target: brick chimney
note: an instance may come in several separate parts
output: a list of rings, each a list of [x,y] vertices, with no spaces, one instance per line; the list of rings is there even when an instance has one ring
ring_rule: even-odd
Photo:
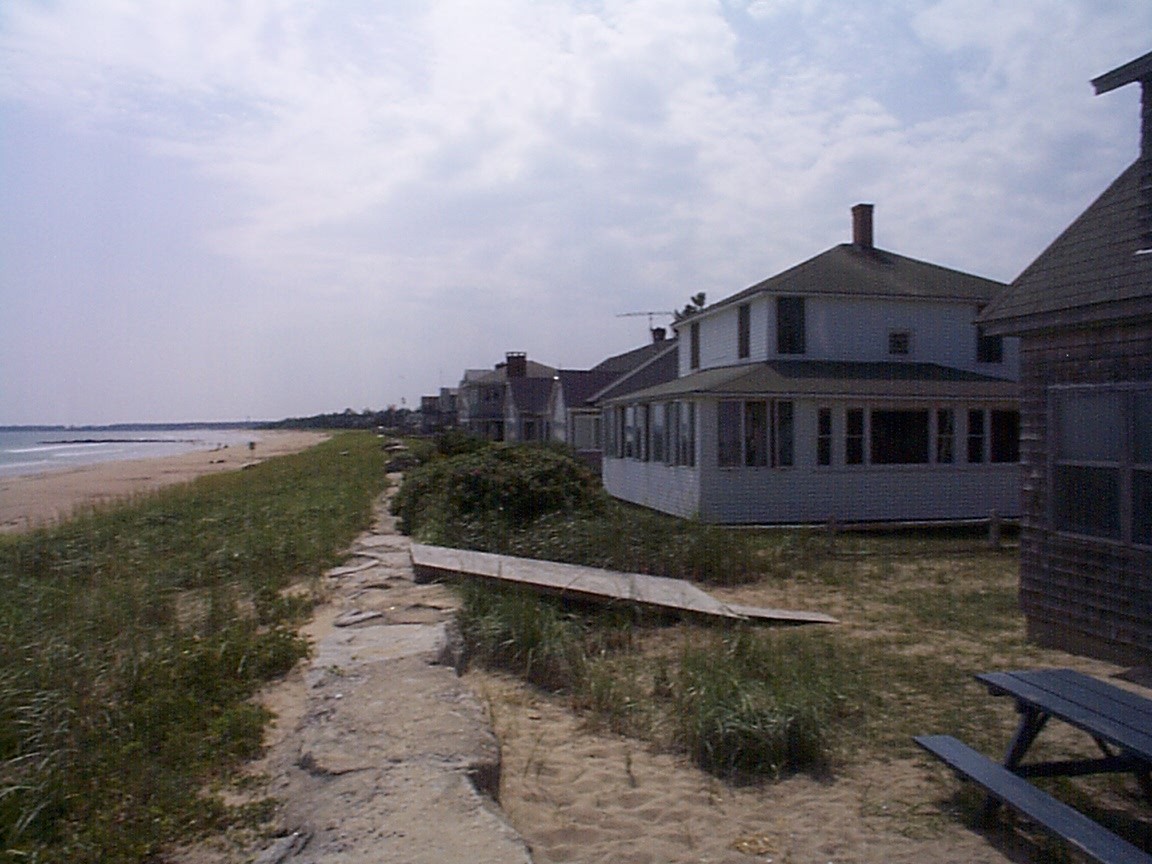
[[[664,341],[666,337],[666,329],[662,327],[655,327],[650,330],[654,344]]]
[[[527,376],[527,355],[523,352],[506,352],[506,374],[508,379],[517,378],[523,378]]]
[[[873,204],[867,203],[858,203],[851,208],[853,227],[853,244],[860,249],[873,249]]]
[[[1152,248],[1152,52],[1092,80],[1097,96],[1130,83],[1139,82],[1141,86],[1141,135],[1139,179],[1139,190],[1141,199],[1140,216],[1141,245],[1143,249]]]

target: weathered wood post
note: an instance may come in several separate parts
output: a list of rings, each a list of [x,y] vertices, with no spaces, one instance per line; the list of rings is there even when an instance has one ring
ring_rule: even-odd
[[[988,531],[988,543],[991,548],[995,549],[999,549],[1001,545],[1001,522],[997,512],[994,510],[990,513]]]

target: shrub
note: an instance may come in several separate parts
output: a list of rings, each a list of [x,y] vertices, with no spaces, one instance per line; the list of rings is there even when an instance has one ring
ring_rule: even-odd
[[[774,634],[744,629],[722,637],[708,647],[687,649],[681,659],[679,679],[673,687],[681,741],[695,762],[705,770],[727,777],[774,775],[798,771],[826,772],[831,762],[830,729],[847,714],[852,703],[849,694],[861,684],[853,679],[846,656],[837,651],[834,641],[809,634]]]
[[[465,533],[476,524],[494,524],[500,531],[530,523],[542,516],[558,512],[591,511],[604,506],[604,496],[598,478],[580,463],[550,449],[530,446],[487,446],[472,452],[433,461],[406,474],[403,485],[393,499],[392,512],[401,518],[401,531],[437,538]]]

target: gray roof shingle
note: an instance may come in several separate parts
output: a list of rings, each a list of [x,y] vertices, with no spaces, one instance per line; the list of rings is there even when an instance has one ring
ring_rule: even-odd
[[[1050,328],[1099,323],[1131,316],[1152,314],[1152,254],[1141,252],[1140,195],[1138,184],[1141,166],[1138,161],[1122,173],[1011,285],[986,308],[980,319],[991,333],[1013,334]]]

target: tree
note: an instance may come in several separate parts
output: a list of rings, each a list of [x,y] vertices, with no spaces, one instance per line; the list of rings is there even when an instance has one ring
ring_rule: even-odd
[[[706,304],[706,295],[703,291],[690,297],[688,302],[683,309],[674,313],[674,320],[678,323],[694,315],[703,309]]]

